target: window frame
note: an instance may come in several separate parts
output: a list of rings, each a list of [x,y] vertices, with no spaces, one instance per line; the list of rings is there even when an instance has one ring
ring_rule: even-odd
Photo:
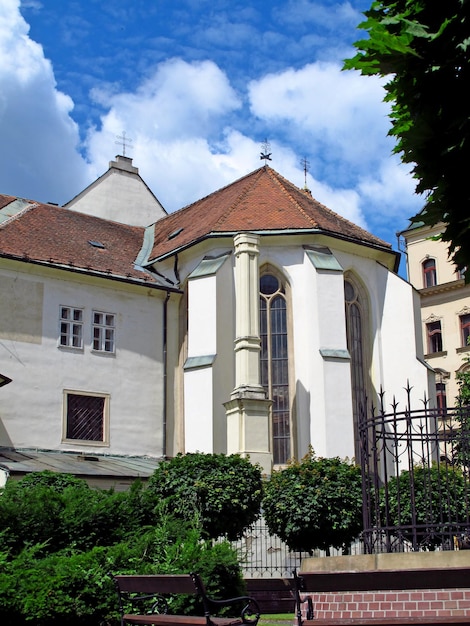
[[[270,410],[270,439],[273,456],[273,463],[275,467],[284,467],[290,459],[294,458],[295,454],[294,443],[294,427],[292,381],[292,351],[291,312],[288,281],[278,270],[268,263],[260,268],[259,279],[260,323],[260,337],[261,341],[260,360],[260,379],[269,399],[273,401]],[[273,335],[270,331],[272,320],[268,314],[272,313],[271,306],[280,296],[284,302],[285,330],[282,334],[285,338],[286,343],[285,350],[285,358],[276,360],[278,364],[281,360],[285,362],[284,367],[287,376],[287,380],[281,384],[276,385],[273,380],[272,342],[269,346],[269,337],[273,341]],[[273,409],[276,410],[273,392],[274,387],[279,387],[279,396],[284,395],[284,407],[279,409],[279,413],[288,413],[288,433],[282,437],[276,435],[275,429]],[[278,281],[278,289],[270,294],[261,293],[261,279],[267,275],[272,276]],[[263,358],[263,338],[265,334],[261,332],[263,327],[261,318],[262,314],[261,300],[266,303],[266,341],[267,359]],[[275,457],[274,440],[283,439],[287,446],[287,458]],[[263,384],[263,361],[265,361],[267,370],[266,374],[267,382]]]
[[[435,287],[437,284],[437,267],[436,260],[430,257],[425,259],[422,263],[423,283],[423,287],[426,288]],[[429,265],[427,268],[428,263],[433,265]]]
[[[104,311],[92,309],[91,326],[91,350],[96,353],[113,355],[116,354],[116,314]],[[95,321],[95,316],[103,316],[103,321],[99,322]],[[112,316],[113,324],[111,325],[107,323],[107,318]],[[111,349],[105,349],[108,342],[112,344]],[[96,331],[98,332],[98,337],[94,336]]]
[[[350,359],[351,397],[352,401],[352,413],[354,433],[354,450],[356,458],[360,458],[360,447],[359,424],[365,410],[364,399],[373,396],[373,386],[370,378],[371,356],[370,302],[368,293],[361,279],[353,271],[348,271],[343,275],[344,296],[346,341]],[[349,293],[348,283],[352,291]]]
[[[426,323],[426,335],[428,352],[427,353],[428,355],[439,354],[444,351],[443,342],[443,336],[441,320],[435,319]],[[434,342],[439,340],[439,345],[435,347]],[[433,349],[436,347],[440,347],[440,349]],[[438,337],[440,339],[434,339]]]
[[[470,348],[470,344],[468,342],[470,335],[470,313],[464,313],[459,316],[460,329],[461,343],[461,348]],[[465,322],[464,320],[465,317]]]
[[[84,347],[84,308],[67,305],[59,305],[59,322],[58,343],[58,347],[62,349],[67,349],[83,351]],[[79,341],[79,345],[73,345],[74,337],[79,336],[74,332],[76,328],[80,328]],[[71,313],[71,317],[69,318],[63,316],[64,309]],[[78,312],[80,313],[80,319],[74,319],[74,315]],[[67,332],[63,332],[63,326],[67,327]],[[65,343],[61,342],[63,338],[67,339]]]
[[[447,394],[446,383],[442,381],[436,383],[436,405],[439,418],[445,418],[447,414]]]
[[[63,389],[63,423],[62,442],[91,446],[91,447],[104,446],[109,446],[109,413],[110,395],[105,393],[92,392],[86,391],[67,389]],[[84,398],[98,398],[103,400],[102,419],[101,425],[102,439],[90,439],[76,438],[68,436],[69,426],[69,404],[68,400],[70,396],[80,396]]]

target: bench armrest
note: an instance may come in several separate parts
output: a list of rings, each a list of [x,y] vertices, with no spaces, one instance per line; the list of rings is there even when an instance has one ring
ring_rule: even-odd
[[[216,600],[207,596],[206,599],[211,605],[222,607],[243,603],[245,603],[241,611],[240,616],[245,624],[252,626],[256,626],[257,623],[260,617],[260,609],[258,603],[254,598],[247,596],[243,596],[220,600]]]
[[[256,626],[260,617],[260,609],[256,600],[249,596],[242,596],[231,598],[217,600],[207,596],[204,585],[199,575],[195,573],[191,573],[191,576],[198,594],[202,599],[204,605],[204,609],[206,617],[210,617],[210,605],[221,607],[244,603],[244,605],[240,613],[240,616],[244,624],[251,626]]]

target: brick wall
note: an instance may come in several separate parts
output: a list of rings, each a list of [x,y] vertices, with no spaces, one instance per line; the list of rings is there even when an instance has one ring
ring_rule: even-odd
[[[317,618],[355,618],[372,617],[377,618],[427,616],[457,616],[466,615],[470,616],[470,590],[449,589],[451,590],[388,591],[372,592],[312,593],[307,594],[313,599],[314,615]],[[306,607],[306,603],[302,606]]]

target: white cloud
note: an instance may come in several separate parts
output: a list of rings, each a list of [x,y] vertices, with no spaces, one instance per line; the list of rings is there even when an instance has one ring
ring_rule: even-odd
[[[249,84],[249,95],[253,114],[278,126],[282,126],[287,120],[292,126],[294,132],[308,137],[314,153],[321,154],[322,159],[341,159],[350,163],[369,162],[376,158],[377,151],[382,151],[389,143],[386,138],[389,125],[387,117],[389,109],[382,101],[384,94],[381,81],[373,77],[366,78],[353,71],[343,72],[338,64],[318,62],[306,66],[299,70],[290,69],[263,77]]]
[[[105,169],[109,160],[109,147],[124,128],[132,141],[132,154],[143,176],[168,210],[172,210],[214,190],[218,183],[226,184],[226,174],[234,170],[234,158],[229,166],[227,161],[222,158],[231,147],[230,141],[226,141],[225,123],[231,113],[240,107],[240,102],[227,77],[215,64],[209,61],[188,63],[180,59],[172,59],[159,65],[151,76],[142,83],[135,93],[108,94],[95,92],[94,96],[109,110],[102,118],[101,128],[90,130],[87,141],[89,158],[97,168]]]
[[[27,196],[38,200],[62,202],[77,191],[86,179],[86,166],[76,151],[78,140],[78,130],[70,115],[73,105],[69,97],[57,90],[51,64],[44,56],[42,47],[28,37],[29,27],[19,13],[19,0],[3,0],[0,7],[0,124],[2,143],[0,162],[0,187],[4,193]]]

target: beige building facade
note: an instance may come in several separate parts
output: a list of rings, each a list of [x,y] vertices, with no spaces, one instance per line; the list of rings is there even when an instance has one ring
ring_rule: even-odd
[[[399,234],[403,237],[406,246],[407,268],[409,281],[418,291],[420,298],[420,315],[422,335],[426,362],[436,371],[436,396],[439,408],[443,410],[454,406],[458,392],[456,374],[467,366],[464,357],[470,355],[470,346],[468,340],[470,333],[470,284],[466,284],[462,274],[458,272],[448,255],[448,243],[439,240],[439,235],[442,231],[442,224],[431,227],[418,224]]]

